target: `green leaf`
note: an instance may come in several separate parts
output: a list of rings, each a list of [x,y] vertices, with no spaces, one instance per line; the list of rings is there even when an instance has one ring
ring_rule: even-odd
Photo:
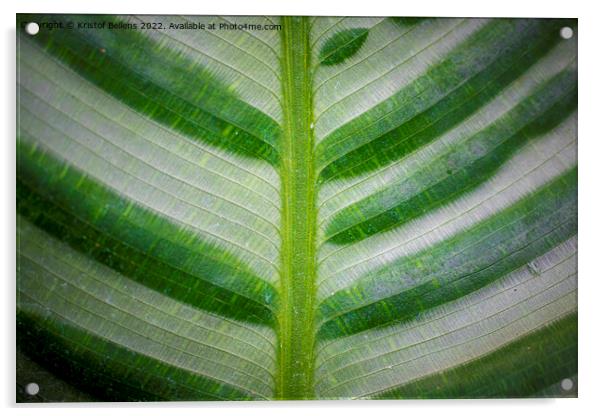
[[[566,25],[578,32],[574,19],[504,19],[35,15],[20,15],[17,24],[38,21],[42,30],[34,37],[18,29],[17,248],[18,401],[72,401],[327,399],[368,398],[576,397],[576,388],[562,390],[562,379],[577,381],[577,170],[576,147],[577,94],[576,37],[565,40],[558,33]],[[41,395],[26,397],[22,386],[38,379]],[[193,24],[216,24],[218,29],[174,29]],[[72,29],[49,28],[48,23],[79,22]],[[239,24],[242,30],[220,30],[219,24]]]

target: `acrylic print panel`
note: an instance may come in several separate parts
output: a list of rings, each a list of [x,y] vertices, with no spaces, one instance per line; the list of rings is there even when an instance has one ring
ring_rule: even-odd
[[[18,44],[17,231],[18,235],[17,392],[19,401],[116,401],[575,397],[577,393],[577,20],[567,19],[197,16],[21,15],[17,17]]]

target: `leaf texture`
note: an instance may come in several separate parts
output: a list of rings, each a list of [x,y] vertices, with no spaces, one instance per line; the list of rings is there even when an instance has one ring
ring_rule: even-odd
[[[563,39],[558,31],[567,25],[577,34],[576,21],[568,19],[516,19],[33,15],[21,14],[17,22],[83,22],[70,30],[43,28],[35,37],[18,30],[17,252],[17,327],[24,372],[30,359],[83,393],[66,395],[65,400],[91,397],[107,401],[509,397],[576,396],[558,387],[563,379],[577,380],[577,129],[577,39]],[[239,24],[239,30],[181,30],[169,26],[200,24]],[[130,29],[86,29],[97,22]]]

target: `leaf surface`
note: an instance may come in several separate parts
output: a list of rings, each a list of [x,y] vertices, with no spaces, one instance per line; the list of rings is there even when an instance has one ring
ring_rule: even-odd
[[[42,29],[35,38],[18,31],[17,233],[18,237],[18,340],[25,370],[30,359],[84,393],[67,395],[112,401],[575,396],[559,387],[562,380],[577,378],[577,170],[576,147],[577,91],[576,38],[565,40],[558,33],[565,25],[577,32],[576,21],[565,19],[505,19],[18,15],[18,22],[100,22],[130,29]],[[248,25],[242,30],[170,30],[170,25],[222,23]]]

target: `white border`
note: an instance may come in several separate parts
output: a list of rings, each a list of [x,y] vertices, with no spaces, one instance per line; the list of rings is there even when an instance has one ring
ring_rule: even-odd
[[[602,372],[600,361],[602,301],[602,275],[597,260],[602,257],[600,241],[602,204],[602,136],[601,131],[602,107],[596,98],[602,97],[601,83],[602,15],[594,1],[540,1],[516,0],[488,1],[452,0],[444,1],[422,0],[417,1],[371,0],[360,3],[351,1],[300,0],[296,2],[281,0],[221,0],[205,3],[192,0],[103,0],[96,3],[64,0],[22,0],[16,5],[4,0],[2,7],[3,62],[0,66],[3,81],[2,124],[5,133],[2,140],[1,163],[2,181],[0,262],[4,271],[2,291],[3,329],[0,344],[1,371],[0,378],[0,405],[8,408],[4,414],[27,414],[39,412],[49,415],[111,414],[118,415],[143,414],[148,416],[176,412],[184,414],[237,414],[254,415],[279,414],[296,415],[332,413],[340,410],[350,415],[362,415],[371,410],[380,414],[420,413],[420,416],[445,412],[446,416],[463,415],[495,416],[526,412],[568,416],[594,413],[594,409],[601,408],[598,398]],[[14,341],[15,283],[15,16],[17,12],[89,13],[204,14],[338,15],[429,16],[579,17],[579,370],[579,399],[550,400],[471,400],[372,402],[328,402],[234,403],[224,404],[202,403],[129,404],[15,406]]]

